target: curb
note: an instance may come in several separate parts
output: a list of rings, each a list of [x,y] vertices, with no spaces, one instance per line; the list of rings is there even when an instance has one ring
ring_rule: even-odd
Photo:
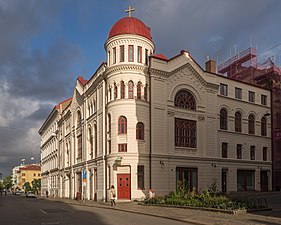
[[[86,203],[80,202],[79,201],[75,202],[70,200],[71,201],[66,201],[58,199],[52,198],[46,198],[46,200],[55,201],[68,204],[75,205],[91,207],[100,208],[111,210],[115,210],[125,212],[136,214],[151,216],[161,218],[187,223],[197,225],[209,225],[209,223],[198,222],[193,220],[174,218],[162,215],[149,213],[144,212],[140,212],[126,209],[122,209],[118,208],[110,207],[109,206],[105,204],[103,205],[100,203],[98,203],[94,205],[90,205]]]
[[[240,214],[244,214],[248,212],[246,209],[234,210],[219,209],[213,208],[195,207],[190,206],[186,206],[170,205],[152,204],[145,205],[143,204],[141,205],[146,206],[151,206],[164,207],[177,208],[188,209],[197,210],[201,210],[213,212],[229,214],[237,215]],[[267,210],[269,209],[264,209]]]

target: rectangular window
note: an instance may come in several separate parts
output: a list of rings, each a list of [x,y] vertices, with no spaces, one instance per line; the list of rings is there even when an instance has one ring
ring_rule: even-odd
[[[196,148],[197,144],[196,131],[196,121],[188,120],[183,119],[175,118],[175,146],[184,147]]]
[[[128,60],[129,62],[133,62],[134,60],[134,46],[133,45],[129,45],[128,48]]]
[[[78,146],[77,144],[78,148],[77,151],[78,149],[77,154],[77,158],[80,159],[82,158],[82,135],[79,135],[77,138]]]
[[[118,144],[118,152],[127,152],[127,144]]]
[[[255,160],[255,146],[250,146],[250,158],[251,160]]]
[[[148,49],[145,49],[145,65],[148,65]]]
[[[220,87],[220,95],[227,96],[228,96],[228,86],[226,84],[222,84],[221,82]]]
[[[267,147],[263,147],[263,161],[267,161]]]
[[[254,103],[255,101],[255,92],[249,91],[249,97],[248,95],[249,99],[249,103],[250,102]]]
[[[25,176],[27,174],[23,173],[22,172],[22,176]]]
[[[142,165],[138,165],[137,171],[138,177],[138,189],[144,190],[144,166]]]
[[[142,63],[142,47],[138,46],[138,63]]]
[[[33,176],[36,176],[36,174],[35,172]]]
[[[242,159],[242,145],[241,144],[237,144],[237,150],[236,148],[237,154],[237,159]]]
[[[121,45],[120,48],[120,62],[124,62],[125,60],[124,47],[124,45]]]
[[[183,187],[181,188],[186,188],[182,186],[185,185],[186,185],[189,191],[193,191],[193,189],[197,190],[198,180],[198,172],[196,168],[176,168],[176,185],[177,189]]]
[[[22,178],[22,183],[25,183],[26,181],[26,179],[24,178]]]
[[[117,63],[116,62],[116,47],[114,47],[113,50],[113,64]]]
[[[261,95],[261,104],[266,106],[267,104],[267,96],[265,95]]]
[[[237,170],[237,191],[254,191],[255,189],[255,171],[247,170]]]
[[[238,99],[242,99],[242,89],[240,88],[235,87],[235,98]]]
[[[38,176],[40,176],[40,173],[38,173]]]
[[[227,158],[228,156],[228,143],[222,143],[222,158]]]

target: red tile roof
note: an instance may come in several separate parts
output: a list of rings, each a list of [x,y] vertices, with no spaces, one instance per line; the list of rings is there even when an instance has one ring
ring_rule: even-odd
[[[70,100],[72,100],[72,97],[69,98],[61,102],[57,105],[56,106],[57,110],[58,109],[60,105]]]
[[[27,166],[19,168],[19,170],[40,170],[41,172],[41,167],[38,165],[27,165]]]
[[[86,80],[81,76],[80,75],[77,79],[83,86],[89,81]]]
[[[152,55],[152,57],[164,60],[168,61],[169,59],[165,56],[162,54],[156,54]]]

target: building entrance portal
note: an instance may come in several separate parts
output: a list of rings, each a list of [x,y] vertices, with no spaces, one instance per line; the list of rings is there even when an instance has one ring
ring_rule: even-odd
[[[261,191],[266,191],[264,192],[268,191],[268,171],[260,171],[260,182],[261,188],[260,186]]]
[[[117,198],[119,199],[130,200],[131,198],[131,185],[130,174],[117,174]]]

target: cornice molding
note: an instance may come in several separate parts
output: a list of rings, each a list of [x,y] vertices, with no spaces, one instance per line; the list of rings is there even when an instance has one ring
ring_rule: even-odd
[[[107,68],[105,71],[105,76],[107,76],[111,74],[111,73],[118,72],[122,72],[122,74],[124,70],[126,72],[128,71],[132,71],[141,73],[146,74],[147,74],[148,71],[147,66],[142,65],[130,64],[132,65],[128,64],[123,64],[119,65],[113,66]]]
[[[185,69],[188,69],[192,74],[193,75],[199,80],[202,85],[208,88],[214,89],[218,89],[220,85],[208,82],[205,80],[203,78],[193,67],[189,62],[185,64],[170,72],[168,72],[161,70],[150,68],[150,71],[152,76],[154,75],[161,76],[165,78],[167,78],[173,76],[179,72]],[[204,73],[203,71],[202,74]]]
[[[153,77],[153,75],[160,76],[167,78],[169,77],[170,73],[165,71],[156,69],[150,68],[150,72]]]

